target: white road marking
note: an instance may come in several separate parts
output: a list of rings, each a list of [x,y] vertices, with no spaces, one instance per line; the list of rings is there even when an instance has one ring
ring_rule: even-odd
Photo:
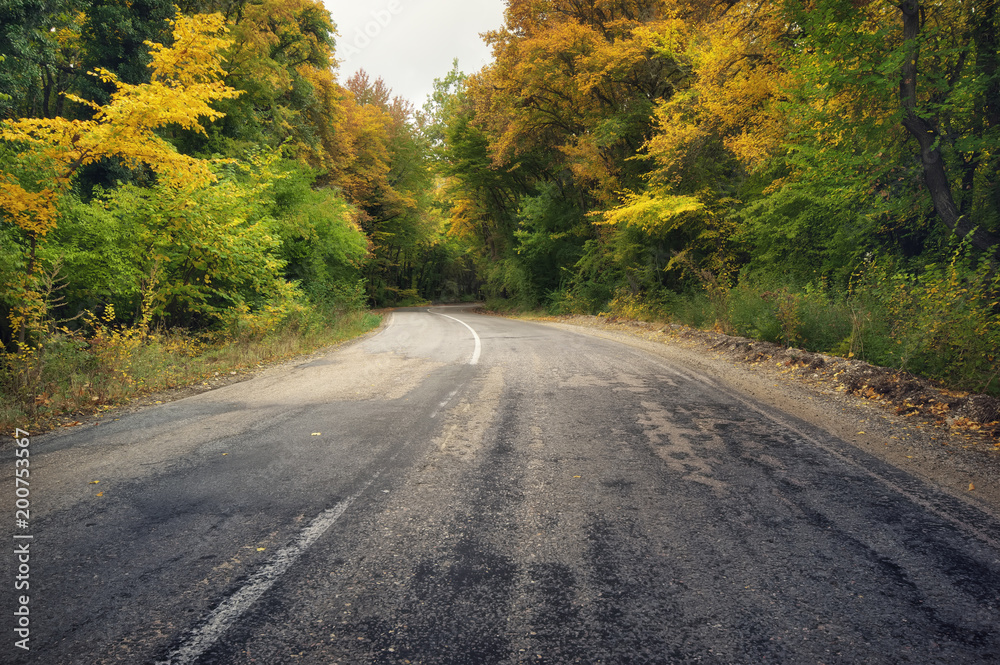
[[[446,398],[446,399],[439,403],[438,407],[430,416],[431,419],[436,418],[441,409],[447,406],[448,404],[454,397],[458,393],[458,389],[454,389]]]
[[[473,335],[475,343],[474,351],[472,356],[468,363],[471,365],[477,365],[481,352],[481,339],[473,328],[463,321],[451,316],[437,312],[432,312],[434,313],[457,322],[466,327]]]
[[[209,614],[202,625],[191,633],[183,645],[170,653],[165,661],[160,661],[155,665],[184,665],[194,662],[213,646],[218,639],[290,568],[306,549],[324,534],[344,513],[347,509],[379,475],[375,474],[359,492],[318,515],[298,536],[293,542],[280,550],[268,564],[251,576],[247,584],[223,602]]]

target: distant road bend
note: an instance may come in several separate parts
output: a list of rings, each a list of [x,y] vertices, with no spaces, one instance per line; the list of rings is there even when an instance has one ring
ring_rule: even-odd
[[[479,315],[466,307],[396,310],[380,333],[308,361],[269,370],[253,379],[90,426],[38,436],[32,440],[32,651],[24,655],[8,643],[0,647],[0,662],[45,664],[438,664],[603,663],[1000,664],[1000,520],[871,456],[821,428],[770,407],[677,359],[560,327]],[[13,488],[13,452],[4,448],[4,487]],[[4,593],[5,616],[11,617],[13,598]]]

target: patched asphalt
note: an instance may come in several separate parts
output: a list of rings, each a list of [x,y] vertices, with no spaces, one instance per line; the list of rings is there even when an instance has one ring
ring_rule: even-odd
[[[396,311],[384,332],[319,360],[83,430],[42,436],[31,444],[39,505],[31,655],[0,646],[14,663],[180,663],[178,653],[196,663],[470,663],[1000,663],[1000,524],[995,515],[864,451],[797,412],[782,411],[696,368],[633,347],[556,328],[441,308],[477,331],[483,354],[472,365],[473,337],[463,325],[426,310]],[[254,583],[317,517],[350,496],[350,506],[243,610],[194,652],[185,650],[218,610]]]

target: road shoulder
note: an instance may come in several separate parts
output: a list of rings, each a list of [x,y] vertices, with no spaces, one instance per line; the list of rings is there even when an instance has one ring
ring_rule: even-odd
[[[536,321],[543,325],[620,342],[701,372],[733,390],[824,429],[860,449],[994,515],[1000,515],[1000,445],[988,427],[951,428],[954,418],[926,418],[922,409],[906,407],[917,402],[884,398],[863,383],[866,372],[877,380],[866,364],[712,333],[702,333],[679,326],[633,322],[614,322],[596,317],[576,316]],[[943,390],[940,404],[945,404],[950,394]]]
[[[306,364],[320,360],[335,352],[351,347],[384,332],[392,321],[392,311],[386,310],[381,312],[382,320],[378,326],[360,335],[299,355],[263,362],[255,366],[233,371],[217,372],[212,376],[164,390],[140,395],[123,404],[107,408],[96,408],[85,411],[74,411],[54,418],[51,424],[33,431],[33,435],[68,433],[77,428],[97,425],[148,409],[256,378],[289,371]],[[12,445],[10,440],[0,440],[0,451]]]

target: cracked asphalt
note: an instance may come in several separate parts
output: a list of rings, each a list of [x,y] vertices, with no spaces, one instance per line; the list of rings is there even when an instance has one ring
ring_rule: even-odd
[[[348,347],[223,388],[93,425],[44,435],[32,439],[32,651],[0,645],[0,661],[15,663],[387,664],[642,663],[1000,663],[1000,521],[994,512],[866,451],[804,409],[780,409],[707,367],[557,326],[475,315],[469,308],[396,310],[382,331]],[[13,452],[3,449],[3,487],[13,487]],[[14,598],[4,593],[4,615],[11,618]],[[6,580],[13,580],[14,562],[8,555]]]

